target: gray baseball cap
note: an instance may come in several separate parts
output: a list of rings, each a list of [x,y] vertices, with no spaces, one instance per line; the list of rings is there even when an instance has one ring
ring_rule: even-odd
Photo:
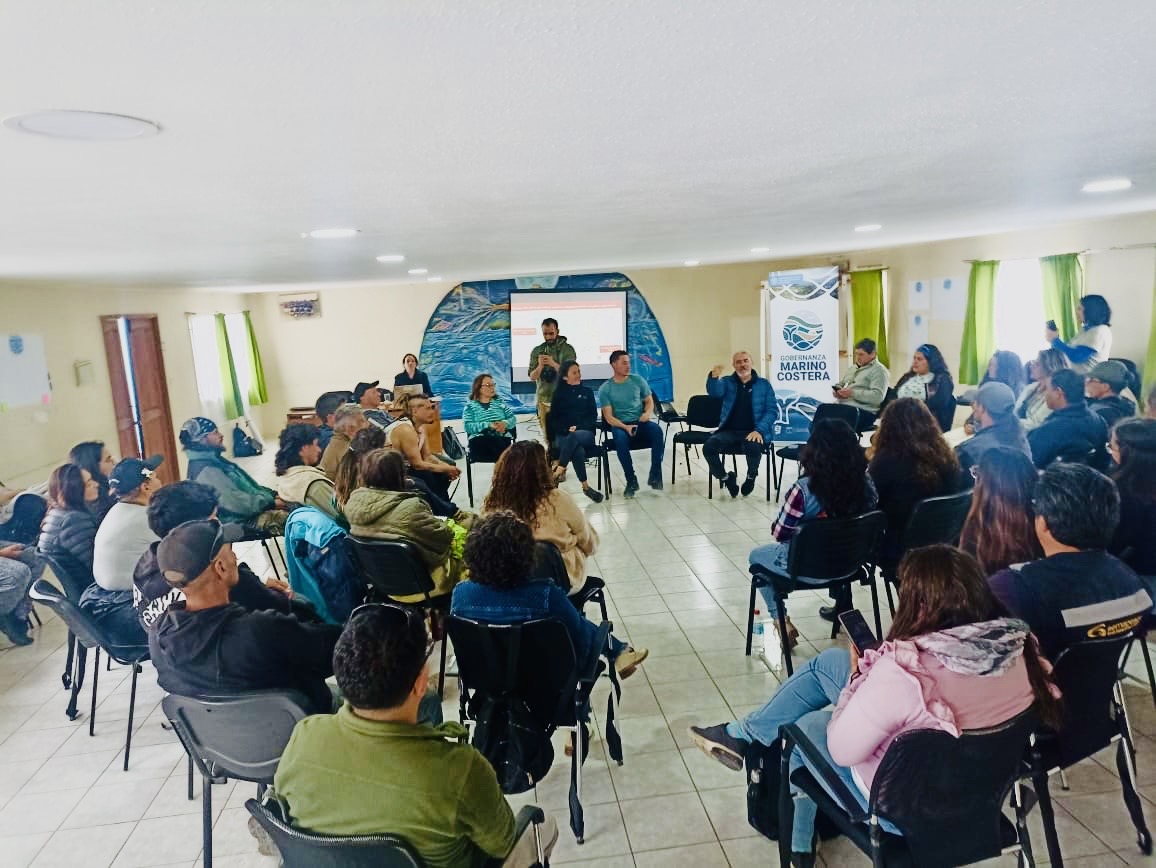
[[[175,587],[184,587],[199,577],[210,565],[226,544],[238,541],[244,535],[243,527],[235,524],[223,524],[213,519],[186,522],[172,529],[159,544],[157,551],[157,563],[166,580]]]
[[[1001,382],[993,381],[983,384],[978,390],[973,403],[981,405],[992,417],[1002,417],[1011,413],[1015,404],[1015,394],[1009,386]]]

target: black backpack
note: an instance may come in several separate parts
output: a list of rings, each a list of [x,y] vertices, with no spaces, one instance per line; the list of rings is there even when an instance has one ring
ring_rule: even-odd
[[[442,432],[442,450],[447,457],[454,461],[462,460],[465,456],[465,452],[454,429],[449,426],[445,426]]]
[[[522,698],[510,695],[486,696],[476,719],[472,743],[486,758],[495,771],[502,791],[507,794],[525,793],[547,774],[553,762],[554,754],[550,737],[554,729],[552,725],[543,727]]]
[[[781,741],[776,739],[773,745],[768,746],[753,740],[746,752],[747,797],[748,823],[759,833],[771,840],[779,840],[779,799],[781,776]],[[816,829],[820,840],[829,840],[839,836],[841,832],[831,819],[821,812],[816,817]]]
[[[259,441],[242,430],[241,425],[236,423],[233,432],[233,453],[234,457],[253,457],[263,454],[263,444]]]

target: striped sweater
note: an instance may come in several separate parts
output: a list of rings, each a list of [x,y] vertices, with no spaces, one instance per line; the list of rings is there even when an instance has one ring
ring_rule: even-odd
[[[468,401],[463,411],[463,423],[467,437],[472,438],[480,435],[487,434],[512,438],[516,421],[515,414],[498,398],[496,397],[486,404],[473,400]],[[502,434],[491,428],[491,424],[500,421],[505,422],[507,426],[506,432]]]

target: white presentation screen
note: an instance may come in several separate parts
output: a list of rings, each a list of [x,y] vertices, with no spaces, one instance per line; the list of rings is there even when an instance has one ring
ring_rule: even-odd
[[[626,291],[607,290],[578,292],[516,291],[510,293],[510,327],[512,383],[530,383],[528,364],[532,350],[542,342],[541,320],[552,317],[558,321],[560,333],[575,350],[584,380],[604,380],[612,376],[608,358],[612,351],[626,348]]]

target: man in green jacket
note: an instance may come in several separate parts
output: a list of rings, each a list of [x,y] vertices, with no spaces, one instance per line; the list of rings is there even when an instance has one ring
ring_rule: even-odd
[[[573,347],[569,345],[565,336],[560,336],[558,321],[553,318],[545,318],[541,325],[544,341],[533,349],[530,356],[528,375],[536,384],[537,414],[543,437],[546,432],[546,418],[558,380],[559,369],[564,361],[576,359],[576,353]]]
[[[431,868],[481,865],[491,859],[506,859],[505,865],[530,866],[536,858],[532,832],[515,841],[515,818],[498,784],[496,774],[482,754],[464,742],[466,729],[454,721],[437,725],[419,723],[419,707],[428,690],[430,642],[422,616],[398,606],[374,604],[356,609],[334,650],[334,672],[345,703],[336,715],[316,715],[298,722],[280,761],[274,780],[275,796],[287,802],[293,825],[325,835],[395,834],[405,839]],[[550,818],[541,831],[547,854],[557,838],[557,826]]]
[[[875,340],[864,338],[855,345],[854,352],[855,366],[848,370],[842,380],[832,386],[836,402],[859,408],[860,430],[869,430],[873,425],[887,392],[890,382],[889,370],[877,359]]]

